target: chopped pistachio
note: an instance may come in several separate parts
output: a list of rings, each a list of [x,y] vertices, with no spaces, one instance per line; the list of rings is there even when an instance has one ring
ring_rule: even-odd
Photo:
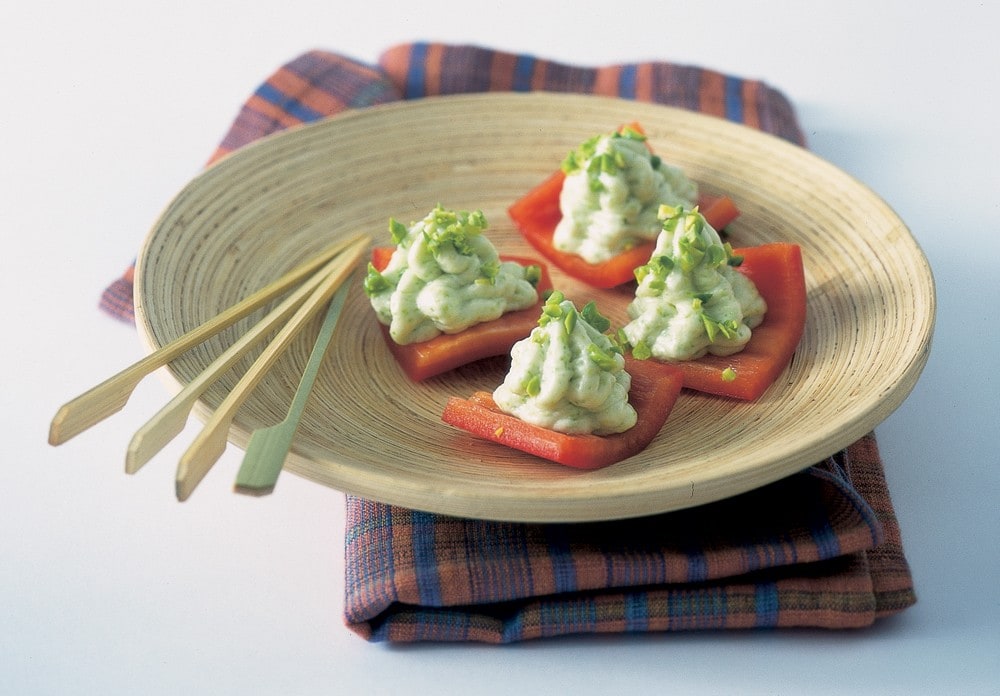
[[[588,347],[587,352],[591,360],[603,370],[608,371],[615,369],[617,366],[613,353],[605,351],[595,343],[591,343]]]
[[[369,262],[367,267],[367,271],[363,286],[366,293],[369,297],[383,291],[389,289],[391,285],[387,279]]]
[[[490,261],[482,264],[481,271],[482,275],[481,279],[484,280],[490,284],[495,284],[497,276],[500,270],[500,263],[497,261]]]
[[[588,161],[593,155],[596,149],[600,136],[593,136],[582,143],[575,149],[570,152],[563,161],[562,166],[562,170],[568,174],[580,170],[584,163]]]
[[[581,312],[583,317],[589,324],[602,333],[606,332],[610,328],[611,324],[610,320],[603,316],[599,311],[595,302],[592,300],[586,304]]]
[[[389,230],[391,237],[393,243],[398,245],[408,236],[408,228],[403,224],[399,222],[394,218],[390,218],[389,223]]]
[[[541,380],[540,375],[534,373],[526,382],[524,387],[525,391],[528,396],[537,396],[541,390]]]
[[[554,319],[560,319],[563,315],[563,309],[561,305],[565,295],[557,290],[553,290],[548,296],[545,301],[542,308],[542,312],[538,322],[540,326],[544,326]]]
[[[719,321],[712,318],[703,311],[699,312],[708,337],[710,342],[715,342],[717,338],[720,334],[727,339],[732,339],[737,335],[739,327],[739,322],[732,320]],[[700,306],[695,309],[701,310]]]
[[[579,313],[571,311],[566,313],[564,319],[564,326],[567,334],[571,334],[573,331],[577,322],[578,314]]]
[[[744,257],[739,255],[735,255],[731,243],[725,241],[724,246],[727,256],[727,264],[732,267],[738,267],[743,264]]]
[[[614,344],[617,352],[623,353],[630,348],[630,345],[627,337],[624,331],[620,327],[610,336]]]
[[[537,288],[542,276],[540,266],[535,264],[525,266],[524,276],[526,281],[527,281]]]
[[[632,354],[634,358],[641,360],[649,359],[652,355],[651,349],[645,341],[640,340],[632,347]]]
[[[708,249],[708,264],[714,268],[726,263],[728,259],[728,255],[724,247],[716,245],[711,245]]]
[[[467,212],[459,212],[445,209],[438,205],[432,212],[434,224],[424,230],[424,234],[428,248],[432,253],[436,253],[446,245],[451,245],[459,254],[468,255],[474,253],[469,239],[482,233],[487,225],[485,217],[481,211]]]
[[[637,267],[634,269],[633,274],[637,282],[641,284],[650,271],[648,264]]]
[[[700,264],[706,256],[707,252],[707,247],[704,241],[701,237],[686,232],[678,241],[680,267],[685,272],[690,272]]]
[[[667,221],[677,216],[679,210],[683,210],[680,207],[666,204],[661,204],[658,208],[658,218],[663,221]]]

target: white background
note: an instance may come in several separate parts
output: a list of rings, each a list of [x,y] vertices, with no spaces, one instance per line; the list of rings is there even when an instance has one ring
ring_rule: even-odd
[[[278,3],[91,0],[86,3],[7,3],[0,13],[0,256],[3,305],[0,545],[0,692],[13,694],[390,693],[996,693],[1000,682],[1000,623],[997,423],[1000,208],[997,10],[993,3],[953,1],[940,10],[908,2],[648,2],[636,0],[609,11],[607,2],[316,2],[293,0]],[[57,449],[46,445],[48,422],[59,405],[141,356],[134,330],[97,311],[99,292],[126,267],[159,211],[203,164],[248,94],[275,68],[309,48],[325,48],[371,62],[392,43],[420,39],[475,43],[590,65],[650,58],[693,63],[768,82],[792,98],[812,149],[878,192],[908,224],[930,260],[938,284],[939,314],[932,356],[912,396],[877,431],[919,598],[918,605],[870,630],[848,632],[707,633],[540,641],[501,648],[473,645],[394,647],[364,643],[342,625],[343,511],[341,494],[286,474],[270,499],[235,496],[230,489],[240,453],[229,451],[186,504],[173,498],[174,463],[195,432],[192,426],[136,477],[123,474],[122,454],[131,434],[164,402],[165,388],[156,378],[142,383],[125,411]]]

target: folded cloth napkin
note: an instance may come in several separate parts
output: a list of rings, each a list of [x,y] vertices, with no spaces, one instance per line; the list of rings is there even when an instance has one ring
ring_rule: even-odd
[[[869,434],[828,459],[774,484],[713,504],[640,519],[580,524],[524,524],[452,518],[347,496],[345,621],[351,630],[372,641],[474,641],[498,643],[571,634],[767,627],[856,628],[904,610],[915,602],[913,586],[874,434]],[[353,108],[433,95],[496,90],[538,90],[594,93],[679,106],[740,122],[804,146],[804,139],[788,99],[765,84],[692,66],[651,62],[588,68],[473,46],[415,43],[390,47],[375,66],[323,51],[308,52],[275,71],[247,100],[210,162],[266,134]],[[102,295],[102,308],[121,319],[133,320],[131,267]]]

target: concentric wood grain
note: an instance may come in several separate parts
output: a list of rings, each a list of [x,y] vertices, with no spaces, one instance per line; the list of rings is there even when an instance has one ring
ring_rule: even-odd
[[[145,242],[137,269],[136,300],[139,330],[149,348],[164,344],[315,253],[336,237],[364,230],[386,244],[389,216],[410,223],[436,205],[485,212],[495,244],[505,251],[529,253],[506,214],[506,206],[556,168],[565,153],[585,138],[631,120],[642,122],[657,153],[681,166],[707,190],[730,194],[744,213],[730,229],[736,246],[782,240],[802,245],[808,290],[807,329],[791,366],[761,399],[749,405],[685,392],[656,441],[640,456],[596,472],[579,472],[472,439],[439,421],[447,396],[495,386],[503,377],[502,359],[483,363],[417,385],[406,380],[384,347],[371,311],[358,286],[350,296],[285,468],[323,484],[377,500],[446,514],[525,521],[583,521],[643,515],[705,503],[763,485],[810,465],[860,437],[889,415],[911,391],[927,359],[935,314],[934,282],[925,258],[902,221],[867,187],[801,148],[723,120],[661,106],[596,97],[534,93],[445,97],[365,109],[268,138],[235,153],[194,179],[167,208]],[[242,408],[229,439],[244,447],[252,430],[283,418],[316,332],[305,332]],[[179,384],[191,380],[253,317],[170,365],[171,378]],[[582,304],[593,296],[608,313],[620,317],[625,297],[590,290],[554,271],[555,285]],[[202,417],[218,405],[252,360],[251,356],[205,395],[196,412]]]

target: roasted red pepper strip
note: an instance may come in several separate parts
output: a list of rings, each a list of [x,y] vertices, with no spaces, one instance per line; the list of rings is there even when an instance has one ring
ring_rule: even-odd
[[[637,412],[637,423],[625,432],[606,436],[566,434],[528,423],[499,410],[489,392],[476,392],[468,399],[453,397],[449,399],[442,416],[443,421],[479,437],[567,466],[580,469],[595,469],[619,462],[643,451],[662,429],[682,387],[683,378],[680,372],[666,366],[626,358],[626,370],[633,376],[628,399]]]
[[[540,294],[553,286],[546,266],[533,259],[501,255],[503,261],[514,261],[523,265],[538,265],[542,272],[537,288],[539,292],[539,302],[526,309],[507,313],[495,320],[478,324],[456,334],[442,334],[432,339],[417,343],[401,345],[391,338],[388,326],[380,325],[386,344],[407,376],[414,381],[421,381],[484,358],[508,354],[514,343],[528,335],[537,324],[543,302]],[[393,248],[378,247],[373,250],[371,260],[374,267],[379,271],[384,270],[393,252]]]
[[[752,280],[767,303],[767,311],[763,323],[753,329],[750,341],[742,351],[731,356],[723,357],[709,355],[695,360],[671,362],[646,361],[667,370],[680,369],[684,375],[684,387],[721,396],[744,400],[754,400],[760,397],[788,365],[804,331],[806,315],[806,289],[800,247],[790,243],[771,243],[753,247],[734,249],[734,255],[743,257],[743,264],[737,269]]]
[[[552,246],[555,228],[562,216],[559,204],[559,198],[565,176],[560,169],[508,208],[508,213],[526,240],[548,260],[569,275],[597,288],[611,288],[633,280],[634,269],[648,262],[655,245],[654,240],[638,245],[605,262],[592,264],[575,254],[561,251]],[[725,196],[713,197],[702,194],[698,202],[699,210],[713,228],[721,230],[739,215],[739,211],[731,199]]]

